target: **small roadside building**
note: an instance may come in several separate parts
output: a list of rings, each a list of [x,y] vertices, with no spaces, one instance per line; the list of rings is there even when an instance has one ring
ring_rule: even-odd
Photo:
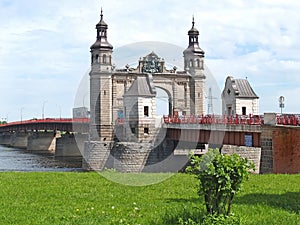
[[[231,76],[227,76],[224,89],[222,93],[222,115],[236,115],[234,114],[242,115],[248,115],[250,114],[255,115],[259,114],[259,98],[252,88],[248,80],[246,79],[235,79]]]

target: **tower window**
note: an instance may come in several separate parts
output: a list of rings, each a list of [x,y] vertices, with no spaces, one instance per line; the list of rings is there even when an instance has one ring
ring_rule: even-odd
[[[107,57],[104,53],[102,61],[104,63],[102,64],[106,64],[107,60]]]
[[[147,127],[145,128],[144,129],[144,134],[149,134],[149,128]]]
[[[193,67],[193,60],[191,59],[189,63],[190,67]]]
[[[197,67],[200,67],[200,60],[198,58],[196,62],[197,63]]]
[[[104,95],[106,95],[106,90],[104,90]]]
[[[99,55],[97,53],[96,58],[96,62],[99,63]]]
[[[149,114],[149,106],[144,106],[144,116],[147,116],[148,118]]]

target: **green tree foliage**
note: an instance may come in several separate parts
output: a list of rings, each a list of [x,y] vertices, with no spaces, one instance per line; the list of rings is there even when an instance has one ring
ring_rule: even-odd
[[[234,196],[241,188],[242,181],[248,178],[251,169],[254,169],[254,164],[249,162],[246,158],[243,158],[236,154],[226,155],[221,154],[218,149],[210,149],[207,154],[206,154],[201,157],[193,155],[190,156],[191,164],[187,169],[187,171],[195,175],[199,180],[198,196],[204,196],[207,213],[214,215],[230,215],[231,206]]]

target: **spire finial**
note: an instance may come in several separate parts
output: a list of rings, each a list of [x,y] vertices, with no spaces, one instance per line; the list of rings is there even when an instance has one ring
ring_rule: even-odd
[[[100,17],[101,15],[101,20],[103,20],[103,11],[101,6],[101,12]]]
[[[194,15],[193,14],[192,21],[192,28],[194,28],[195,23],[194,19]]]

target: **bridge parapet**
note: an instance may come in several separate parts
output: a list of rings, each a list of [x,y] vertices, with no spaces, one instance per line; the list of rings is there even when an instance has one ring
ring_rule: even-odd
[[[283,114],[269,113],[265,113],[264,116],[264,124],[268,125],[281,126],[281,125],[286,126],[300,126],[300,114]]]
[[[260,133],[261,131],[261,126],[259,125],[255,125],[237,124],[239,125],[233,124],[162,124],[163,128],[181,129],[196,130],[218,131],[237,132],[251,132],[251,133],[255,132]]]
[[[169,124],[231,124],[240,125],[238,124],[251,125],[261,125],[264,123],[263,120],[263,116],[259,115],[251,115],[247,116],[241,115],[200,115],[178,116],[175,116],[169,115],[163,117],[164,123]]]
[[[208,115],[206,116],[184,116],[180,117],[166,116],[163,117],[163,127],[166,128],[181,129],[202,130],[217,131],[221,131],[246,132],[244,131],[251,132],[261,132],[261,127],[263,124],[263,117],[256,115],[243,116],[235,115],[237,116],[215,115]]]

